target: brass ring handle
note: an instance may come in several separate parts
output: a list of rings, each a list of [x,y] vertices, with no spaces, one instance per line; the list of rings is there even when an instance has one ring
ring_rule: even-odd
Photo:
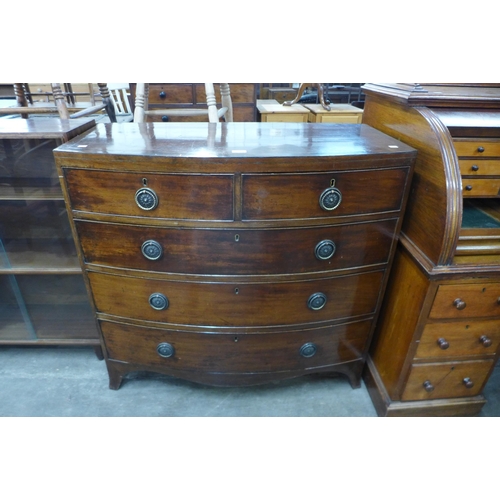
[[[331,258],[334,254],[336,250],[336,246],[334,242],[330,240],[321,240],[316,246],[314,252],[315,255],[318,260],[327,260]]]
[[[331,211],[337,208],[340,204],[342,200],[342,195],[339,189],[335,187],[329,187],[322,192],[319,198],[319,204],[322,209],[327,211]]]
[[[141,247],[141,251],[144,257],[149,260],[155,261],[161,258],[163,251],[162,247],[159,243],[154,240],[148,240],[143,243]]]
[[[156,310],[164,310],[168,308],[169,306],[169,302],[166,296],[160,293],[154,293],[150,295],[149,299],[149,303],[152,308]]]
[[[157,349],[156,349],[159,356],[166,358],[172,357],[175,353],[175,349],[170,343],[164,342],[159,344],[158,343]]]
[[[299,352],[301,356],[307,358],[311,357],[315,355],[317,351],[317,346],[313,343],[310,342],[305,344],[301,347]]]
[[[437,341],[438,346],[443,350],[445,350],[449,348],[449,343],[447,340],[443,338],[439,338]]]
[[[459,298],[458,298],[454,300],[453,305],[459,310],[463,310],[466,306],[466,302]]]
[[[326,295],[324,293],[318,292],[313,294],[308,298],[307,305],[310,310],[316,311],[321,309],[326,305],[327,299]]]
[[[158,197],[156,193],[152,189],[148,188],[140,188],[135,194],[135,200],[138,206],[143,210],[149,211],[155,209],[158,205]]]

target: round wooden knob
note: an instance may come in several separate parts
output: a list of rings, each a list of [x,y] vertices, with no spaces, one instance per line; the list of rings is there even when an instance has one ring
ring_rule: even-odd
[[[479,170],[479,166],[477,165],[472,165],[471,170],[477,172]]]
[[[166,296],[160,293],[154,293],[150,295],[149,299],[149,303],[152,308],[156,310],[164,310],[168,308],[169,304],[169,302]]]
[[[471,186],[473,185],[466,185],[465,188],[466,191],[471,191],[473,187]]]
[[[138,206],[142,209],[147,211],[152,210],[156,208],[158,204],[158,197],[156,193],[152,189],[148,188],[141,188],[136,192],[135,196],[135,200]]]
[[[311,295],[308,300],[307,305],[310,310],[316,311],[321,309],[326,305],[327,299],[326,295],[320,292]]]
[[[163,91],[162,90],[159,94],[159,96],[161,99],[165,99],[166,97],[166,93]]]
[[[169,117],[166,115],[162,115],[161,119],[163,123],[164,122],[168,122],[169,121]]]
[[[342,195],[339,189],[335,187],[329,187],[322,192],[319,198],[319,204],[323,210],[330,211],[336,209],[340,204],[342,200]]]
[[[485,148],[481,146],[480,145],[477,149],[477,150],[479,153],[483,153],[485,150]]]
[[[437,341],[438,346],[443,350],[445,350],[449,348],[449,342],[447,341],[443,338],[439,338]]]
[[[318,260],[327,260],[331,258],[334,254],[336,250],[336,246],[334,242],[330,240],[323,240],[317,244],[314,251],[315,255]]]
[[[166,358],[172,357],[175,353],[175,348],[169,343],[164,342],[159,344],[158,343],[157,349],[156,349],[159,356]]]
[[[471,389],[474,385],[473,381],[468,377],[467,377],[463,379],[463,383],[467,389]]]
[[[301,347],[299,352],[302,357],[306,357],[307,358],[311,357],[315,355],[317,351],[317,346],[313,343],[306,343]]]
[[[453,302],[453,305],[459,310],[463,310],[466,306],[466,304],[462,299],[458,298]]]
[[[482,336],[481,336],[479,340],[481,344],[485,347],[489,347],[492,345],[492,341],[488,336],[484,335]]]
[[[426,392],[430,392],[434,391],[434,387],[430,381],[428,380],[426,380],[423,384],[423,386]]]
[[[148,240],[143,243],[141,247],[141,251],[145,258],[152,261],[159,260],[163,252],[162,247],[159,243],[153,240]]]

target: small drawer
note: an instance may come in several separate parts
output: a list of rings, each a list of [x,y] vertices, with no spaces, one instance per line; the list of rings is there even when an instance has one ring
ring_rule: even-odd
[[[97,311],[119,317],[181,325],[228,327],[274,326],[313,323],[374,314],[384,272],[374,272],[321,280],[268,283],[241,283],[185,282],[156,279],[145,279],[90,272],[88,274]]]
[[[473,156],[482,157],[493,157],[500,156],[500,141],[488,139],[476,139],[472,140],[454,140],[455,151],[458,157],[469,157]]]
[[[500,317],[500,283],[485,283],[478,284],[440,285],[433,303],[429,316],[432,319],[458,319],[478,317]]]
[[[421,364],[412,366],[409,378],[405,389],[401,399],[405,401],[474,396],[481,392],[490,372],[494,364],[494,360],[485,360],[481,361],[475,361],[434,364]]]
[[[489,321],[455,322],[437,323],[426,324],[416,352],[415,359],[424,358],[451,358],[471,356],[492,356],[496,354],[500,340],[500,320],[491,320]]]
[[[162,105],[166,106],[170,103],[183,104],[193,104],[193,88],[191,84],[149,84],[149,104],[154,105]]]
[[[480,178],[462,178],[462,192],[464,197],[471,197],[475,198],[480,197],[496,197],[500,195],[500,178],[488,178],[484,179]]]
[[[462,176],[500,176],[500,160],[469,159],[465,160],[459,160],[460,171]]]
[[[316,115],[316,122],[325,123],[350,123],[354,124],[361,123],[362,119],[362,113],[357,114],[348,114]]]
[[[247,334],[236,331],[228,333],[198,333],[173,331],[101,321],[100,324],[109,358],[130,363],[181,370],[197,370],[205,372],[231,373],[268,372],[305,369],[352,361],[362,358],[366,348],[371,325],[369,321],[354,323],[332,327],[293,332]]]
[[[232,104],[245,103],[255,103],[255,84],[229,84],[231,98]],[[206,96],[204,84],[195,84],[196,94],[196,102],[199,104],[206,104]],[[220,88],[220,84],[215,82],[214,87],[217,102],[219,105],[221,101]]]
[[[65,169],[64,173],[73,210],[115,215],[172,219],[217,220],[233,220],[233,175],[151,174],[112,172],[95,170]]]
[[[124,224],[106,224],[83,221],[75,221],[86,263],[98,265],[161,272],[203,275],[260,275],[320,272],[387,263],[396,227],[396,218],[382,221],[356,224],[309,228],[248,230],[169,228],[150,226],[135,226]]]
[[[306,219],[326,217],[336,217],[396,211],[400,210],[408,172],[407,168],[392,169],[310,174],[271,175],[263,174],[243,175],[243,207],[242,211],[244,220],[274,219]]]

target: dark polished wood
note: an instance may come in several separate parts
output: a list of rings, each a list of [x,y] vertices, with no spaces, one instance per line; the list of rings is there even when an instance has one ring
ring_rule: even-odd
[[[371,359],[365,374],[370,393],[380,415],[474,415],[486,403],[481,393],[498,357],[498,322],[500,318],[500,221],[499,200],[500,178],[500,85],[390,84],[368,84],[363,88],[367,96],[362,121],[418,149],[412,186],[395,260],[370,352]]]
[[[347,377],[353,387],[359,387],[361,374],[398,237],[416,151],[368,126],[328,124],[209,123],[147,124],[99,124],[95,131],[54,151],[79,248],[79,255],[100,327],[111,388],[117,389],[127,372],[147,369],[206,384],[232,386],[256,384],[313,373],[337,373]],[[136,194],[145,193],[146,204]]]

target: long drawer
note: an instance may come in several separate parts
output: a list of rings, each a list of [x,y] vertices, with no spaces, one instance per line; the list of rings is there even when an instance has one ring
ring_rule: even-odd
[[[171,324],[221,327],[270,326],[315,323],[373,314],[376,308],[384,272],[372,272],[327,279],[268,283],[208,282],[174,281],[159,279],[147,279],[92,272],[88,273],[97,312],[126,318],[167,323]]]
[[[105,214],[173,219],[214,220],[233,221],[233,175],[157,174],[146,174],[93,170],[65,169],[65,175],[69,196],[71,200],[72,210]]]
[[[242,176],[242,191],[243,199],[242,216],[243,220],[315,218],[331,216],[335,217],[396,211],[400,211],[407,176],[408,168],[372,170],[349,172],[339,172],[308,174],[292,174],[280,175],[254,174]]]
[[[75,221],[86,263],[105,266],[163,272],[210,275],[271,274],[291,274],[324,271],[387,263],[396,227],[397,219],[376,222],[309,228],[251,230],[167,228]]]
[[[465,140],[455,139],[454,144],[456,152],[459,157],[463,156],[492,157],[500,156],[500,141],[493,139],[479,139]]]
[[[170,367],[181,370],[200,370],[210,372],[270,372],[305,369],[351,361],[362,358],[368,339],[371,326],[370,321],[346,324],[325,328],[267,334],[249,334],[233,333],[223,334],[182,332],[144,327],[101,321],[100,323],[109,358],[125,362],[162,367]]]

